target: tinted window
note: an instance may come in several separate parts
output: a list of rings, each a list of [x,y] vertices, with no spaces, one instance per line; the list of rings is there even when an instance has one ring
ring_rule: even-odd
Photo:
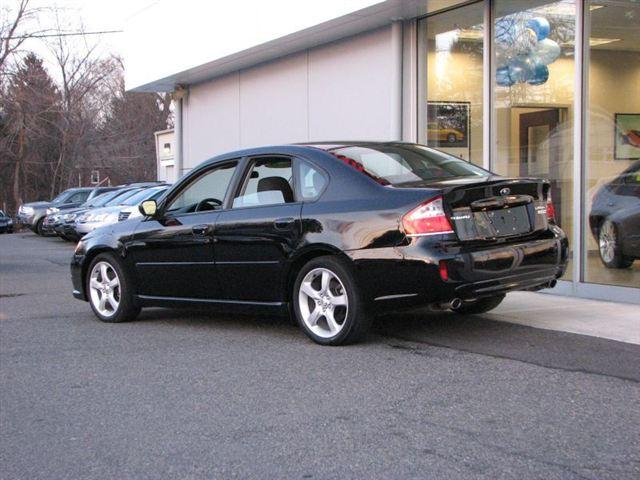
[[[300,194],[303,200],[312,200],[318,197],[325,187],[328,181],[325,175],[320,171],[311,165],[303,161],[298,161],[297,165],[300,189]]]
[[[266,205],[288,203],[294,202],[293,185],[293,175],[292,171],[291,160],[287,158],[268,158],[255,160],[246,179],[243,187],[232,203],[234,208]]]
[[[335,148],[328,151],[342,160],[367,174],[383,184],[399,185],[457,177],[476,176],[488,176],[490,173],[470,163],[439,151],[419,145],[399,145],[389,146],[381,145],[364,147],[359,146]]]
[[[198,211],[211,210],[220,207],[223,203],[228,186],[233,176],[237,164],[235,163],[210,170],[202,175],[191,181],[189,185],[175,198],[171,202],[166,211],[173,212],[188,213]]]

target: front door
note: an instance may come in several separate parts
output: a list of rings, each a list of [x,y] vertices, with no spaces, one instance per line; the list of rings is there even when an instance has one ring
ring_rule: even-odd
[[[221,295],[219,281],[214,259],[214,229],[225,199],[225,195],[237,166],[237,162],[232,162],[205,171],[187,183],[161,206],[158,218],[148,219],[142,222],[126,246],[127,260],[136,276],[137,293],[144,296],[189,299],[219,299]]]
[[[520,176],[542,178],[548,179],[551,185],[552,199],[554,206],[557,221],[561,226],[562,185],[560,181],[560,156],[559,148],[562,143],[558,137],[560,133],[557,129],[560,121],[560,112],[558,108],[552,108],[519,114],[520,171]]]
[[[295,199],[292,161],[289,157],[257,157],[250,161],[246,177],[236,194],[231,208],[220,213],[216,226],[216,262],[223,294],[228,301],[278,303],[283,301],[284,266],[291,253],[295,251],[300,240],[302,203]]]

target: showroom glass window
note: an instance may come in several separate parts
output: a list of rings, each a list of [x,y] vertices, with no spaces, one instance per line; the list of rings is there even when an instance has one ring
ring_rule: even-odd
[[[575,208],[572,201],[573,189],[573,130],[572,125],[575,79],[574,74],[576,7],[574,0],[550,1],[526,1],[496,0],[494,4],[494,42],[493,62],[495,66],[494,125],[495,152],[491,169],[501,175],[543,178],[550,180],[557,221],[569,237],[570,245],[574,245],[572,227]],[[570,278],[572,270],[569,266],[564,278]]]
[[[427,84],[421,86],[419,142],[437,148],[455,156],[481,166],[483,162],[483,39],[484,32],[483,17],[483,3],[479,2],[428,17],[421,21],[420,30],[422,49],[420,63]]]
[[[585,188],[583,217],[585,254],[583,264],[583,273],[585,282],[633,287],[640,287],[640,261],[634,259],[640,256],[640,3],[632,0],[605,0],[587,2],[585,30],[590,39],[585,54],[587,101],[585,128],[585,164],[584,168]]]

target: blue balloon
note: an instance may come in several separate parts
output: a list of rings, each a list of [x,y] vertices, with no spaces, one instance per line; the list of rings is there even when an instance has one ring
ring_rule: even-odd
[[[548,80],[549,76],[549,70],[547,66],[542,64],[535,64],[532,70],[532,75],[530,79],[529,77],[528,83],[531,85],[539,85],[543,84]]]
[[[549,35],[550,31],[550,25],[547,19],[543,17],[534,17],[536,18],[529,19],[526,24],[528,28],[532,29],[536,34],[538,41],[545,39]]]
[[[509,76],[513,82],[518,83],[523,83],[528,81],[532,77],[533,71],[533,64],[530,58],[526,57],[517,57],[509,63],[508,68]]]
[[[500,86],[512,86],[515,82],[510,78],[509,73],[509,68],[506,66],[502,67],[496,68],[496,83]]]

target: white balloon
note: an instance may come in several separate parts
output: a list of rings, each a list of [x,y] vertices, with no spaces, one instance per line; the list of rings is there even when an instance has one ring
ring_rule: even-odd
[[[537,35],[535,31],[523,25],[518,25],[516,28],[514,33],[513,50],[516,55],[528,55],[534,50],[537,44]]]
[[[545,65],[548,65],[552,63],[559,57],[561,53],[561,49],[557,42],[547,38],[546,39],[539,41],[532,54],[532,59],[537,63]]]

